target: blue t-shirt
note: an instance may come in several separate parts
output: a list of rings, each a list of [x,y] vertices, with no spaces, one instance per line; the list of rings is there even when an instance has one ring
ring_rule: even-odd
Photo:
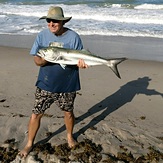
[[[50,63],[50,62],[45,65],[46,66],[41,66],[39,72],[38,78],[36,84],[36,86],[44,90],[57,93],[66,92],[73,92],[79,90],[80,90],[79,70],[77,66],[75,65],[73,66],[67,65],[64,70],[59,64]],[[80,51],[83,47],[82,41],[77,33],[69,29],[62,35],[61,36],[57,36],[50,31],[49,29],[45,29],[38,34],[32,48],[30,52],[31,55],[37,55],[37,53],[39,49],[44,47],[48,47],[50,43],[57,43],[62,44],[64,48],[75,49]]]

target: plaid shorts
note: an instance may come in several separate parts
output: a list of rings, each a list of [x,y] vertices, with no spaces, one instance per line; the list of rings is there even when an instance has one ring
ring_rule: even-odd
[[[54,93],[40,89],[41,88],[37,88],[36,90],[35,97],[34,107],[32,111],[35,115],[36,114],[44,113],[46,109],[50,108],[50,107],[54,102],[62,111],[66,111],[71,112],[74,108],[74,101],[76,96],[76,92],[64,93]]]

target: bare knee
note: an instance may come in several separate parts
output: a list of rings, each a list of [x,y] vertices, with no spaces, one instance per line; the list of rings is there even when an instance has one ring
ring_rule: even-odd
[[[33,120],[40,120],[43,115],[44,114],[36,114],[32,113],[31,118]]]
[[[69,119],[73,119],[74,117],[74,113],[72,112],[65,112],[67,111],[64,112],[65,118]]]

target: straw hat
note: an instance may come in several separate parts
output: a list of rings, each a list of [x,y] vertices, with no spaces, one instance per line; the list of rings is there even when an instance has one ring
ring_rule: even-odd
[[[72,17],[64,17],[64,14],[62,8],[57,6],[53,7],[55,6],[51,6],[48,11],[48,12],[47,16],[44,16],[39,19],[50,19],[59,20],[63,20],[65,23],[69,21]]]

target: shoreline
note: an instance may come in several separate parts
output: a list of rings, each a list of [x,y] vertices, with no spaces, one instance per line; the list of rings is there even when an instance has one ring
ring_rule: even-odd
[[[102,57],[106,57],[112,58],[117,57],[125,57],[130,59],[141,60],[149,60],[154,61],[163,62],[163,52],[162,54],[163,48],[163,39],[159,38],[147,37],[134,37],[114,36],[109,36],[93,35],[85,36],[81,35],[81,38],[83,42],[84,48],[90,51],[96,55],[98,55]],[[32,35],[16,35],[0,34],[1,39],[0,40],[0,46],[24,48],[30,49],[33,43],[36,36],[36,34]]]

